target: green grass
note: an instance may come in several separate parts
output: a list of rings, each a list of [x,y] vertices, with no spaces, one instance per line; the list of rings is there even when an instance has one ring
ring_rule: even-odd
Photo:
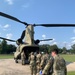
[[[71,62],[75,62],[75,55],[62,54],[60,54],[66,61]],[[14,58],[13,54],[0,54],[0,59],[7,59]]]
[[[64,54],[66,55],[63,54],[61,55],[66,61],[71,62],[75,62],[75,55],[68,55]],[[0,59],[9,59],[14,58],[13,54],[0,54]],[[75,71],[70,71],[72,72],[68,72],[67,75],[75,75]]]
[[[73,72],[68,72],[68,74],[66,75],[75,75],[75,71],[71,71]]]
[[[9,59],[14,58],[13,54],[0,54],[0,59]]]
[[[75,54],[71,55],[67,54],[60,54],[66,61],[71,62],[75,62]]]

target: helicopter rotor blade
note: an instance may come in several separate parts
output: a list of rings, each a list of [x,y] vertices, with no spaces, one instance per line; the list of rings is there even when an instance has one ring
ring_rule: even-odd
[[[75,24],[35,24],[32,26],[39,26],[50,27],[75,27]]]
[[[2,39],[13,42],[15,42],[17,41],[9,39],[1,37],[0,38],[1,39]]]
[[[52,39],[46,39],[42,40],[36,39],[38,40],[34,40],[35,45],[36,44],[40,43],[40,41],[45,41],[54,40]]]
[[[29,25],[25,22],[23,22],[18,19],[15,17],[9,15],[2,12],[0,12],[0,16],[2,16],[10,19],[21,23],[25,25]]]
[[[46,39],[42,40],[38,40],[41,41],[45,41],[54,40],[52,39]]]

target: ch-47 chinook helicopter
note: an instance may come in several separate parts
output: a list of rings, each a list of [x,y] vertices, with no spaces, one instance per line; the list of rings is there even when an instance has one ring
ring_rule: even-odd
[[[18,49],[19,47],[19,51],[15,50],[17,51],[14,53],[15,62],[18,63],[18,59],[21,59],[22,61],[22,65],[24,65],[27,60],[28,62],[28,57],[31,52],[37,52],[39,49],[39,45],[38,45],[40,41],[48,41],[53,39],[36,40],[34,40],[34,27],[37,26],[51,27],[75,27],[75,24],[29,24],[25,22],[23,22],[18,19],[14,17],[9,15],[2,12],[0,12],[0,16],[2,16],[10,19],[16,21],[25,25],[26,26],[26,30],[23,31],[21,37],[21,38],[16,41],[14,40],[8,39],[1,37],[0,38],[1,39],[7,40],[10,41],[15,42],[19,45]],[[22,41],[24,38],[25,36],[25,42],[22,42]]]

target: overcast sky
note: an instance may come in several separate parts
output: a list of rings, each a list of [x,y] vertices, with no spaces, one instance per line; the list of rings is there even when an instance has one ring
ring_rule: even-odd
[[[75,0],[0,0],[0,12],[3,12],[13,16],[21,20],[22,21],[24,21],[30,24],[34,24],[45,23],[49,24],[51,23],[54,24],[52,23],[58,24],[56,23],[66,24],[64,23],[72,24],[70,23],[75,24]],[[51,45],[56,44],[60,47],[66,46],[68,48],[72,47],[70,46],[74,44],[75,44],[75,28],[73,27],[69,27],[51,28],[39,27],[35,27],[35,39],[40,39],[53,38],[53,40],[52,41],[44,42],[39,43],[42,44],[46,44],[46,43]],[[24,25],[14,21],[0,16],[0,35],[1,37],[5,37],[9,39],[11,39],[18,40],[16,39],[20,38],[22,32],[25,28],[25,26]]]

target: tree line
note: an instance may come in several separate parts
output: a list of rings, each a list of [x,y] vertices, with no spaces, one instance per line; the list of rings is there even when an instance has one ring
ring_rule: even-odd
[[[39,50],[42,52],[49,52],[50,53],[52,49],[56,48],[59,49],[59,53],[64,53],[62,54],[70,53],[75,54],[75,45],[74,43],[71,47],[71,49],[67,49],[66,47],[60,48],[55,44],[56,45],[43,44],[44,45],[39,45]],[[11,44],[7,44],[7,41],[6,40],[2,40],[0,43],[0,54],[8,54],[12,53],[16,51],[16,46]]]
[[[40,45],[40,51],[45,52],[49,52],[50,54],[51,50],[53,50],[55,48],[59,50],[59,53],[66,54],[75,54],[75,45],[74,43],[71,47],[71,49],[67,49],[66,47],[60,48],[55,44],[55,45],[43,44],[44,45]]]
[[[11,44],[7,44],[7,41],[6,40],[2,40],[1,42],[0,40],[0,54],[8,54],[12,53],[16,51],[16,46]]]

